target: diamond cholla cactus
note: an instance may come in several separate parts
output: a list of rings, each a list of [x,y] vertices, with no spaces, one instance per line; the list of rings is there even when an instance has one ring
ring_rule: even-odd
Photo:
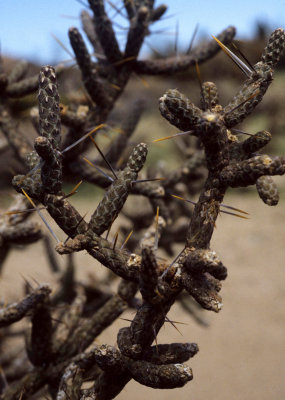
[[[143,143],[141,143],[135,147],[128,161],[126,168],[122,171],[118,172],[115,180],[108,190],[92,216],[89,224],[89,228],[98,235],[101,235],[105,230],[109,229],[121,210],[129,194],[131,188],[137,178],[138,173],[143,166],[146,159],[147,151],[147,146]]]
[[[267,204],[271,206],[276,205],[277,205],[279,200],[279,196],[278,189],[275,182],[274,181],[271,176],[262,176],[256,180],[256,187],[259,195],[262,200]]]
[[[171,123],[183,131],[191,131],[191,134],[200,137],[204,145],[209,169],[213,169],[211,165],[214,161],[214,170],[216,162],[210,157],[220,157],[220,161],[225,160],[218,166],[220,184],[234,187],[250,185],[257,182],[258,191],[266,204],[272,205],[277,204],[278,198],[276,187],[271,191],[271,201],[268,197],[269,193],[268,186],[263,188],[266,180],[259,178],[265,174],[275,175],[284,173],[284,160],[280,158],[271,159],[265,156],[255,156],[254,152],[265,146],[271,138],[270,133],[258,133],[242,143],[238,142],[234,132],[229,130],[249,115],[261,100],[272,80],[273,74],[273,69],[277,64],[284,49],[285,43],[285,34],[283,29],[279,28],[273,32],[262,55],[262,61],[255,64],[249,78],[245,82],[241,89],[225,108],[217,107],[218,95],[216,86],[208,82],[202,85],[202,110],[195,106],[182,94],[177,89],[168,91],[160,100],[160,110],[163,116]],[[221,140],[218,144],[215,136],[207,135],[201,130],[202,125],[204,130],[214,133],[217,128],[220,132],[224,129],[228,130],[227,135],[223,134],[225,142],[221,145]],[[213,153],[213,142],[216,142],[218,153]],[[210,110],[203,113],[206,109]]]
[[[127,160],[124,153],[142,110],[142,104],[138,101],[128,110],[132,115],[122,122],[123,134],[118,136],[104,153],[115,170],[113,180],[96,158],[96,169],[79,158],[89,147],[88,130],[95,125],[93,133],[99,135],[115,102],[123,91],[132,72],[151,74],[174,73],[211,58],[220,48],[214,40],[202,46],[198,46],[189,54],[162,60],[137,60],[140,49],[152,23],[160,18],[167,8],[163,5],[155,8],[153,0],[122,1],[130,24],[124,51],[120,48],[103,0],[88,0],[93,16],[85,12],[81,16],[83,27],[98,56],[95,62],[89,54],[83,38],[76,28],[70,28],[69,36],[85,87],[92,101],[84,104],[84,115],[77,114],[82,104],[71,104],[60,109],[55,71],[50,65],[41,69],[39,83],[39,114],[37,123],[39,136],[35,139],[35,152],[19,131],[11,116],[7,98],[31,93],[38,86],[36,78],[22,79],[26,67],[22,63],[10,75],[0,74],[0,93],[3,100],[0,111],[0,127],[17,156],[26,169],[26,174],[15,176],[13,182],[15,189],[26,196],[18,208],[1,218],[0,243],[0,260],[4,261],[13,244],[26,244],[42,238],[38,225],[26,223],[30,211],[47,212],[68,237],[56,246],[58,254],[69,254],[66,270],[61,273],[58,292],[54,295],[48,285],[34,289],[27,283],[28,294],[23,300],[2,309],[0,313],[0,327],[7,327],[27,315],[31,317],[32,331],[27,335],[26,348],[31,365],[23,372],[24,361],[16,356],[10,357],[21,365],[17,381],[8,386],[0,372],[0,400],[28,399],[46,387],[59,399],[83,398],[110,399],[115,397],[131,379],[149,387],[165,389],[181,387],[193,378],[191,367],[183,364],[199,351],[196,343],[153,344],[160,329],[168,319],[167,314],[183,290],[205,309],[218,312],[222,309],[221,283],[227,276],[227,269],[209,245],[227,188],[255,184],[262,199],[269,205],[277,204],[278,195],[271,176],[285,173],[285,158],[255,154],[270,141],[271,135],[265,131],[259,132],[243,142],[239,142],[233,127],[249,115],[261,100],[272,79],[273,72],[284,46],[284,30],[278,29],[273,33],[259,63],[254,66],[241,90],[224,109],[219,103],[217,86],[210,82],[202,84],[201,109],[177,90],[169,90],[160,100],[160,109],[163,116],[180,129],[200,139],[205,151],[205,158],[201,149],[194,152],[185,145],[181,151],[186,160],[182,167],[168,174],[161,172],[165,180],[158,183],[137,179],[146,159],[147,147],[144,143],[136,144]],[[113,241],[102,236],[121,212],[128,196],[134,194],[144,196],[151,204],[150,210],[136,207],[136,216],[128,219],[135,225],[134,242],[140,243],[140,251],[132,245],[132,253],[125,248],[127,239],[119,248],[116,235]],[[68,199],[76,189],[69,194],[63,193],[62,182],[67,177],[84,179],[105,189],[105,194],[87,223]],[[83,250],[112,272],[108,277],[121,277],[116,293],[111,291],[109,280],[77,282],[72,253]],[[122,314],[128,306],[135,311],[134,317],[117,335],[118,347],[94,344],[95,339]],[[192,213],[168,195],[177,187],[186,194],[201,193]],[[157,256],[157,248],[162,247],[170,254],[174,253],[177,243],[183,243],[183,250],[171,262]],[[236,31],[231,27],[217,36],[222,42],[230,43]],[[67,131],[61,146],[61,124],[66,126]],[[86,391],[82,385],[88,379],[93,385]],[[116,164],[123,165],[122,170],[116,171]],[[209,173],[204,183],[205,169]]]

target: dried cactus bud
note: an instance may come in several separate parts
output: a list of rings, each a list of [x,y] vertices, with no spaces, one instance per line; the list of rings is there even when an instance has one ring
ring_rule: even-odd
[[[282,28],[278,28],[272,33],[266,46],[263,52],[261,59],[264,63],[271,66],[271,67],[275,67],[279,60],[284,50],[285,44],[285,32]]]
[[[200,45],[194,48],[191,54],[178,57],[170,57],[166,59],[146,60],[140,60],[135,62],[134,68],[137,73],[146,74],[156,75],[161,74],[171,74],[176,73],[180,71],[187,70],[191,65],[195,65],[197,61],[200,65],[203,61],[204,62],[215,55],[220,49],[219,45],[217,44],[215,40],[211,40],[204,45]],[[234,27],[230,26],[219,34],[217,37],[222,43],[227,44],[231,43],[235,35],[236,31]]]
[[[143,355],[143,359],[157,365],[175,363],[182,363],[187,361],[191,358],[194,357],[199,350],[197,343],[172,343],[170,344],[159,344],[155,346],[150,347],[147,351],[145,351]]]
[[[0,73],[0,93],[4,92],[8,84],[8,78],[6,74],[2,73]]]
[[[217,279],[221,280],[226,279],[227,275],[227,269],[222,263],[215,251],[212,251],[208,249],[197,249],[190,253],[187,257],[184,264],[185,268],[190,272],[197,275],[207,272]]]
[[[66,368],[63,372],[60,381],[58,388],[57,397],[61,400],[66,400],[70,399],[75,396],[78,398],[80,395],[80,390],[82,383],[83,378],[82,377],[83,372],[83,368],[78,366],[75,362],[71,362]]]
[[[28,94],[34,93],[37,90],[38,86],[38,76],[34,76],[32,77],[26,78],[17,82],[11,83],[6,89],[6,94],[10,97],[19,97],[24,96]]]
[[[42,136],[38,136],[35,141],[35,148],[37,152],[44,161],[41,168],[41,178],[44,189],[46,193],[52,194],[56,194],[61,191],[62,183],[61,153],[54,149],[51,143],[47,138]]]
[[[82,27],[85,33],[95,52],[95,53],[99,54],[103,54],[103,50],[101,45],[96,34],[95,29],[93,22],[92,16],[85,10],[82,10],[80,17],[82,25]]]
[[[32,243],[42,238],[41,226],[37,223],[30,221],[25,221],[15,224],[17,225],[8,225],[5,227],[0,229],[1,237],[2,240],[5,240],[6,243],[13,244],[23,245],[24,244]]]
[[[13,186],[17,192],[22,193],[22,189],[31,197],[35,199],[39,199],[40,200],[43,194],[43,187],[40,174],[40,169],[39,169],[34,173],[35,174],[23,176],[25,175],[17,175],[13,177],[12,184]]]
[[[142,1],[138,1],[138,4],[140,4],[139,8],[140,7],[144,7],[142,6],[146,7],[151,10],[152,8],[153,10],[155,0],[144,0]]]
[[[109,101],[108,97],[106,94],[104,88],[102,84],[98,78],[97,72],[93,64],[87,48],[85,44],[82,36],[78,30],[74,27],[69,29],[69,36],[70,42],[76,57],[76,60],[80,68],[84,85],[90,96],[93,101],[100,107],[108,106]]]
[[[141,345],[137,343],[134,343],[134,342],[131,330],[129,327],[125,327],[120,329],[117,336],[118,347],[123,355],[132,359],[139,359],[143,350]]]
[[[197,124],[198,121],[201,115],[200,109],[190,102],[190,100],[176,89],[168,90],[159,100],[160,111],[163,117],[169,120],[169,122],[177,127],[182,130],[186,131],[192,129],[193,125]]]
[[[52,350],[52,335],[53,331],[52,322],[51,311],[49,299],[48,297],[45,302],[37,306],[34,310],[32,314],[31,320],[32,326],[31,334],[28,340],[27,347],[27,353],[29,358],[31,362],[34,366],[45,366],[49,364],[54,356]]]
[[[137,179],[137,174],[143,166],[145,162],[147,154],[147,144],[141,143],[135,147],[130,156],[125,169],[117,174],[117,178],[108,189],[104,196],[104,197],[93,214],[90,221],[89,226],[92,231],[98,235],[100,235],[109,228],[120,212],[126,201],[133,182]]]
[[[264,131],[257,132],[256,134],[252,136],[247,139],[242,143],[242,147],[245,152],[249,154],[253,153],[260,150],[261,149],[267,145],[270,141],[272,137],[270,133],[269,132],[264,130]]]
[[[157,264],[155,254],[152,248],[145,246],[142,250],[142,261],[140,273],[140,284],[139,286],[143,299],[151,304],[159,302],[163,297],[158,295],[157,285],[158,279],[157,268]]]
[[[59,98],[57,86],[56,76],[54,68],[50,66],[46,66],[41,69],[39,76],[39,92],[38,96],[39,106],[40,128],[41,135],[47,138],[55,149],[59,149],[60,139],[60,119]]]
[[[77,234],[81,233],[86,232],[87,228],[87,224],[82,217],[72,205],[65,199],[60,196],[50,195],[45,195],[44,203],[47,207],[48,212],[65,233],[72,238]]]
[[[136,178],[136,174],[128,169],[117,173],[117,178],[110,187],[109,187],[100,203],[90,219],[89,226],[92,231],[98,235],[100,235],[111,226],[113,222],[117,217],[119,213],[124,205],[129,193],[132,183]]]
[[[94,15],[94,22],[96,33],[106,56],[111,63],[121,60],[122,56],[111,21],[105,11],[104,2],[103,0],[89,0],[89,5]]]
[[[274,206],[278,204],[279,199],[279,195],[277,186],[272,177],[270,176],[264,175],[266,176],[262,176],[257,180],[256,185],[257,190],[260,197],[263,201],[266,204],[270,206]]]
[[[142,114],[145,108],[145,100],[139,97],[129,108],[127,114],[123,117],[123,121],[121,127],[122,132],[117,137],[111,144],[105,155],[107,160],[113,165],[117,163],[124,151],[126,147],[127,142],[129,138],[134,132]]]
[[[130,20],[134,17],[136,12],[135,5],[132,1],[128,0],[123,0],[124,6],[128,15],[129,20]]]
[[[220,179],[221,183],[231,187],[243,187],[251,185],[256,183],[257,179],[264,175],[284,175],[285,171],[285,158],[281,157],[270,157],[266,155],[256,156],[238,163],[229,165],[223,169],[220,175]]]
[[[27,153],[25,157],[25,163],[28,167],[30,170],[34,168],[40,163],[40,159],[36,151],[32,151],[32,152]]]
[[[272,80],[273,71],[270,65],[266,64],[262,62],[258,62],[260,63],[255,64],[254,69],[250,78],[246,80],[240,91],[236,95],[231,101],[224,109],[224,118],[227,128],[231,128],[240,122],[244,119],[251,114],[254,109],[261,101]]]
[[[139,143],[134,149],[131,154],[127,163],[127,168],[137,173],[140,171],[144,164],[146,159],[147,153],[148,152],[147,145],[144,143]]]
[[[104,344],[100,346],[94,346],[92,349],[96,363],[102,370],[107,370],[107,371],[111,370],[122,369],[123,368],[123,364],[122,357],[120,351],[112,346]]]
[[[130,373],[133,379],[142,384],[146,386],[154,388],[167,389],[175,388],[184,386],[187,382],[193,379],[192,369],[186,365],[185,365],[179,363],[177,364],[157,365],[141,360],[136,361],[132,361],[127,364]]]
[[[189,294],[205,309],[218,313],[222,309],[223,305],[221,296],[218,293],[221,288],[220,282],[209,274],[207,273],[201,274],[197,277],[191,274],[183,273],[182,276],[182,282],[184,287]]]
[[[136,18],[133,18],[130,29],[129,28],[128,36],[125,49],[124,57],[127,58],[132,57],[136,58],[137,57],[145,37],[148,32],[149,11],[147,7],[143,6],[137,10]]]
[[[88,52],[87,48],[85,44],[82,36],[76,27],[71,27],[68,32],[70,43],[75,53],[76,59],[79,66],[81,70],[83,75],[88,72],[92,69],[92,65],[91,58]]]
[[[201,97],[201,105],[203,110],[210,110],[215,106],[217,105],[219,101],[218,94],[218,90],[216,86],[213,82],[205,82],[202,84]]]
[[[161,5],[154,9],[151,13],[150,20],[153,22],[158,21],[167,10],[167,6],[165,4],[161,4]]]
[[[8,76],[8,81],[9,85],[15,82],[18,82],[26,73],[28,69],[28,62],[24,60],[22,60],[15,65]]]
[[[43,160],[41,171],[41,178],[45,193],[59,194],[61,190],[62,182],[62,172],[61,155],[59,151],[60,141],[60,119],[59,98],[56,77],[54,68],[47,66],[41,69],[39,77],[39,92],[38,96],[39,104],[39,127],[40,135],[35,142],[35,148],[37,152]]]
[[[0,328],[5,327],[10,325],[15,322],[20,320],[29,312],[33,309],[42,304],[46,301],[48,297],[52,290],[46,285],[41,285],[30,294],[29,294],[22,300],[16,303],[11,304],[6,307],[1,309],[0,320]]]

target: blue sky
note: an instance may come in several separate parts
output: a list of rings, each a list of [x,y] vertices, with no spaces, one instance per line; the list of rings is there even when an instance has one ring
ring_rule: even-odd
[[[85,7],[76,0],[0,0],[0,37],[2,53],[15,57],[27,59],[31,61],[37,61],[43,64],[62,61],[70,58],[52,37],[52,33],[64,43],[66,47],[70,48],[67,33],[69,26],[80,27],[79,13]],[[199,23],[198,35],[204,35],[216,34],[229,25],[236,25],[238,34],[237,38],[243,38],[251,36],[254,31],[255,21],[265,21],[274,28],[285,26],[285,0],[266,1],[262,0],[238,0],[234,2],[229,0],[192,0],[156,0],[156,5],[164,3],[168,5],[168,11],[166,15],[173,16],[153,26],[153,30],[168,29],[167,33],[154,35],[147,40],[157,49],[167,41],[174,42],[175,26],[179,20],[179,46],[182,50],[187,47],[196,24]],[[111,0],[116,4],[122,4],[121,0]],[[119,36],[123,42],[124,33],[120,32]],[[120,23],[126,25],[125,21],[121,19]],[[111,10],[110,16],[115,13]],[[87,0],[81,0],[87,4]]]

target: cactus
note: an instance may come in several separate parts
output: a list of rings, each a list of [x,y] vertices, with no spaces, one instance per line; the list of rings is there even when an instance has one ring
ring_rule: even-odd
[[[148,387],[166,389],[182,387],[193,378],[192,369],[185,363],[199,351],[196,343],[153,344],[160,329],[168,319],[167,313],[185,290],[203,309],[218,312],[222,309],[221,283],[227,276],[227,269],[210,246],[216,220],[220,212],[234,213],[223,209],[227,207],[242,214],[244,212],[222,204],[227,189],[255,185],[262,200],[269,205],[277,205],[279,195],[271,176],[285,174],[285,157],[272,157],[256,153],[270,141],[271,135],[264,130],[241,142],[236,135],[235,125],[251,114],[266,92],[285,44],[285,33],[281,28],[273,32],[259,62],[253,66],[240,90],[224,108],[219,104],[218,89],[212,81],[201,84],[201,106],[196,106],[176,89],[168,90],[158,101],[162,116],[184,133],[182,153],[186,164],[169,174],[164,173],[163,180],[137,178],[146,161],[148,145],[142,143],[136,144],[128,157],[124,152],[143,109],[143,102],[137,100],[122,123],[122,132],[108,148],[100,150],[114,174],[111,178],[102,160],[96,158],[94,167],[80,158],[94,141],[92,135],[104,128],[110,114],[133,72],[153,75],[178,72],[209,59],[220,49],[215,39],[181,57],[158,60],[138,60],[139,51],[152,23],[160,19],[166,9],[163,5],[155,8],[153,0],[122,1],[130,23],[125,49],[121,50],[103,0],[88,0],[92,16],[86,12],[81,13],[83,28],[95,51],[103,55],[94,62],[77,27],[69,29],[69,37],[85,88],[91,100],[80,115],[79,107],[71,102],[70,109],[61,108],[57,84],[57,71],[51,66],[42,67],[38,78],[24,78],[27,64],[20,64],[8,75],[1,71],[1,86],[0,129],[23,166],[24,174],[13,177],[13,185],[18,194],[17,201],[0,220],[0,258],[2,266],[14,243],[29,244],[45,237],[39,225],[28,220],[34,210],[47,223],[43,212],[47,212],[67,236],[65,241],[58,241],[55,250],[68,258],[66,270],[60,273],[59,288],[55,294],[46,284],[34,289],[28,284],[25,298],[0,309],[0,326],[9,338],[9,326],[26,316],[30,317],[32,329],[27,333],[26,356],[14,354],[9,362],[22,359],[22,365],[30,365],[26,370],[19,370],[16,380],[5,378],[5,367],[0,376],[0,399],[28,399],[45,387],[57,399],[114,399],[131,379]],[[10,110],[9,98],[20,97],[38,90],[39,115],[35,117],[38,134],[33,147],[20,132]],[[106,282],[79,284],[74,275],[73,252],[85,251],[110,270],[110,277],[120,277],[120,283],[115,294],[111,293]],[[105,189],[105,194],[88,221],[71,203],[70,197],[75,191],[64,193],[62,183],[71,176],[75,180],[84,180]],[[96,337],[115,321],[128,306],[136,311],[134,319],[117,333],[117,346],[93,344]],[[122,212],[133,222],[135,233],[128,243],[118,247],[116,242],[102,236]],[[135,216],[129,216],[123,208],[128,196],[143,195],[152,207],[148,210],[137,209]],[[180,186],[183,197],[195,193],[200,194],[192,213],[170,193]],[[231,42],[236,30],[231,26],[217,37],[226,44]],[[157,247],[164,248],[173,258],[167,262],[157,255]],[[191,137],[196,137],[204,149],[194,149],[189,145]],[[183,243],[183,251],[174,255],[174,243]],[[86,378],[93,383],[89,389],[81,388]],[[62,139],[62,124],[68,132]],[[52,269],[58,270],[51,254]],[[69,323],[58,324],[57,317]],[[88,134],[90,126],[97,127]],[[51,249],[45,238],[49,255]],[[139,241],[140,251],[134,248]]]

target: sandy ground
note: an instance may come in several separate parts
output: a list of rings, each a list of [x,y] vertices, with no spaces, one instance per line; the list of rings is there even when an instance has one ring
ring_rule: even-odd
[[[133,381],[128,384],[124,390],[117,398],[121,400],[136,399],[173,399],[176,395],[179,399],[204,400],[208,399],[215,400],[283,400],[285,396],[285,311],[285,196],[283,195],[278,207],[267,207],[254,196],[227,197],[224,202],[248,211],[252,218],[247,221],[225,215],[219,217],[211,247],[217,251],[229,271],[228,279],[224,282],[222,292],[224,307],[219,314],[204,312],[203,316],[209,324],[207,328],[199,326],[179,305],[172,308],[168,317],[188,324],[179,326],[182,336],[168,324],[159,332],[158,343],[183,342],[197,342],[201,350],[188,364],[193,368],[194,380],[181,389],[164,391],[146,388]],[[23,281],[22,276],[33,278],[42,283],[46,282],[53,283],[45,258],[42,243],[28,247],[24,252],[12,251],[6,263],[0,283],[1,295],[6,299],[21,298]],[[96,341],[102,343],[115,344],[118,329],[126,325],[126,321],[118,320]],[[77,255],[78,273],[80,277],[86,276],[87,272],[94,272],[94,263],[90,256],[82,253]],[[123,317],[132,318],[132,313],[127,312]],[[59,257],[60,263],[64,263],[63,257]],[[97,271],[104,268],[96,266]]]

